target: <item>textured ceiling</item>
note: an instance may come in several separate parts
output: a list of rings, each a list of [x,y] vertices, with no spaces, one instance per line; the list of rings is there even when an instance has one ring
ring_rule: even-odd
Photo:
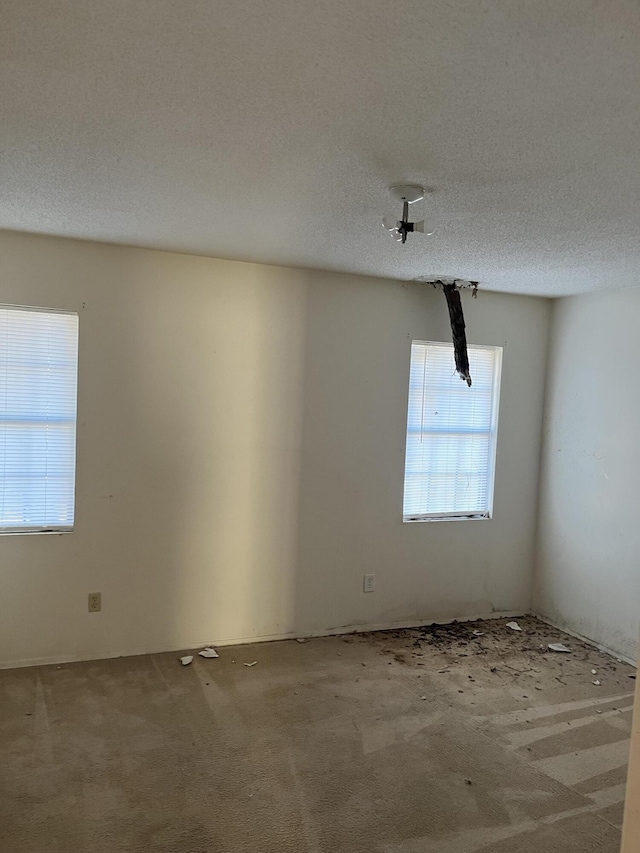
[[[1,183],[0,227],[162,248],[229,258],[339,270],[408,279],[429,273],[478,279],[486,289],[552,295],[640,285],[640,4],[635,0],[244,0],[0,0]],[[415,219],[430,211],[440,223],[432,239],[413,234],[404,247],[393,242],[380,227],[381,215],[400,211],[386,196],[387,185],[409,179],[432,188],[427,205],[415,205]]]

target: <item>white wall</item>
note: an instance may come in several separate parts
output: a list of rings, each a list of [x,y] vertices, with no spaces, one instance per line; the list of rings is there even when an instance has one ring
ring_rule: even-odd
[[[464,300],[470,342],[505,346],[494,520],[406,525],[401,522],[405,425],[411,338],[449,339],[445,298],[429,286],[246,264],[5,232],[0,236],[3,302],[74,309],[80,312],[79,414],[76,531],[66,536],[0,536],[0,663],[108,656],[274,636],[528,610],[530,604],[540,433],[549,303],[541,299],[485,293]],[[102,591],[102,613],[87,613],[87,592]],[[376,593],[362,594],[362,573],[376,574]]]
[[[637,485],[640,481],[640,391],[638,387],[638,367],[640,360],[640,289],[605,294],[573,297],[554,302],[550,347],[541,477],[538,554],[533,609],[562,627],[583,635],[635,661],[640,612],[640,503]]]

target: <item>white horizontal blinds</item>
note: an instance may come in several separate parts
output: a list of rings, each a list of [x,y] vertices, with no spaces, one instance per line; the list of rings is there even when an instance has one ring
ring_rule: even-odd
[[[73,526],[74,506],[78,317],[74,314],[0,306],[0,531],[70,530]]]
[[[468,387],[455,371],[453,348],[450,344],[413,342],[411,353],[404,495],[404,518],[438,516],[487,515],[491,507],[497,412],[500,348],[469,346],[468,351],[473,386]]]

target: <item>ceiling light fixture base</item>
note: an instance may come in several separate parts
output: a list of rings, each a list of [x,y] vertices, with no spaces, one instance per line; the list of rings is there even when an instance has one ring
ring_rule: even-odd
[[[425,194],[425,190],[422,186],[413,184],[395,184],[389,187],[389,191],[392,198],[397,201],[404,203],[412,204],[423,199]]]

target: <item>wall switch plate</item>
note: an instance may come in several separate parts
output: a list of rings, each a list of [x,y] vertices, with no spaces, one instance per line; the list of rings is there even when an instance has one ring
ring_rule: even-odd
[[[366,593],[373,592],[375,587],[375,574],[365,574],[363,577],[363,592]]]
[[[97,612],[101,611],[101,595],[100,591],[95,593],[88,593],[88,612]]]

